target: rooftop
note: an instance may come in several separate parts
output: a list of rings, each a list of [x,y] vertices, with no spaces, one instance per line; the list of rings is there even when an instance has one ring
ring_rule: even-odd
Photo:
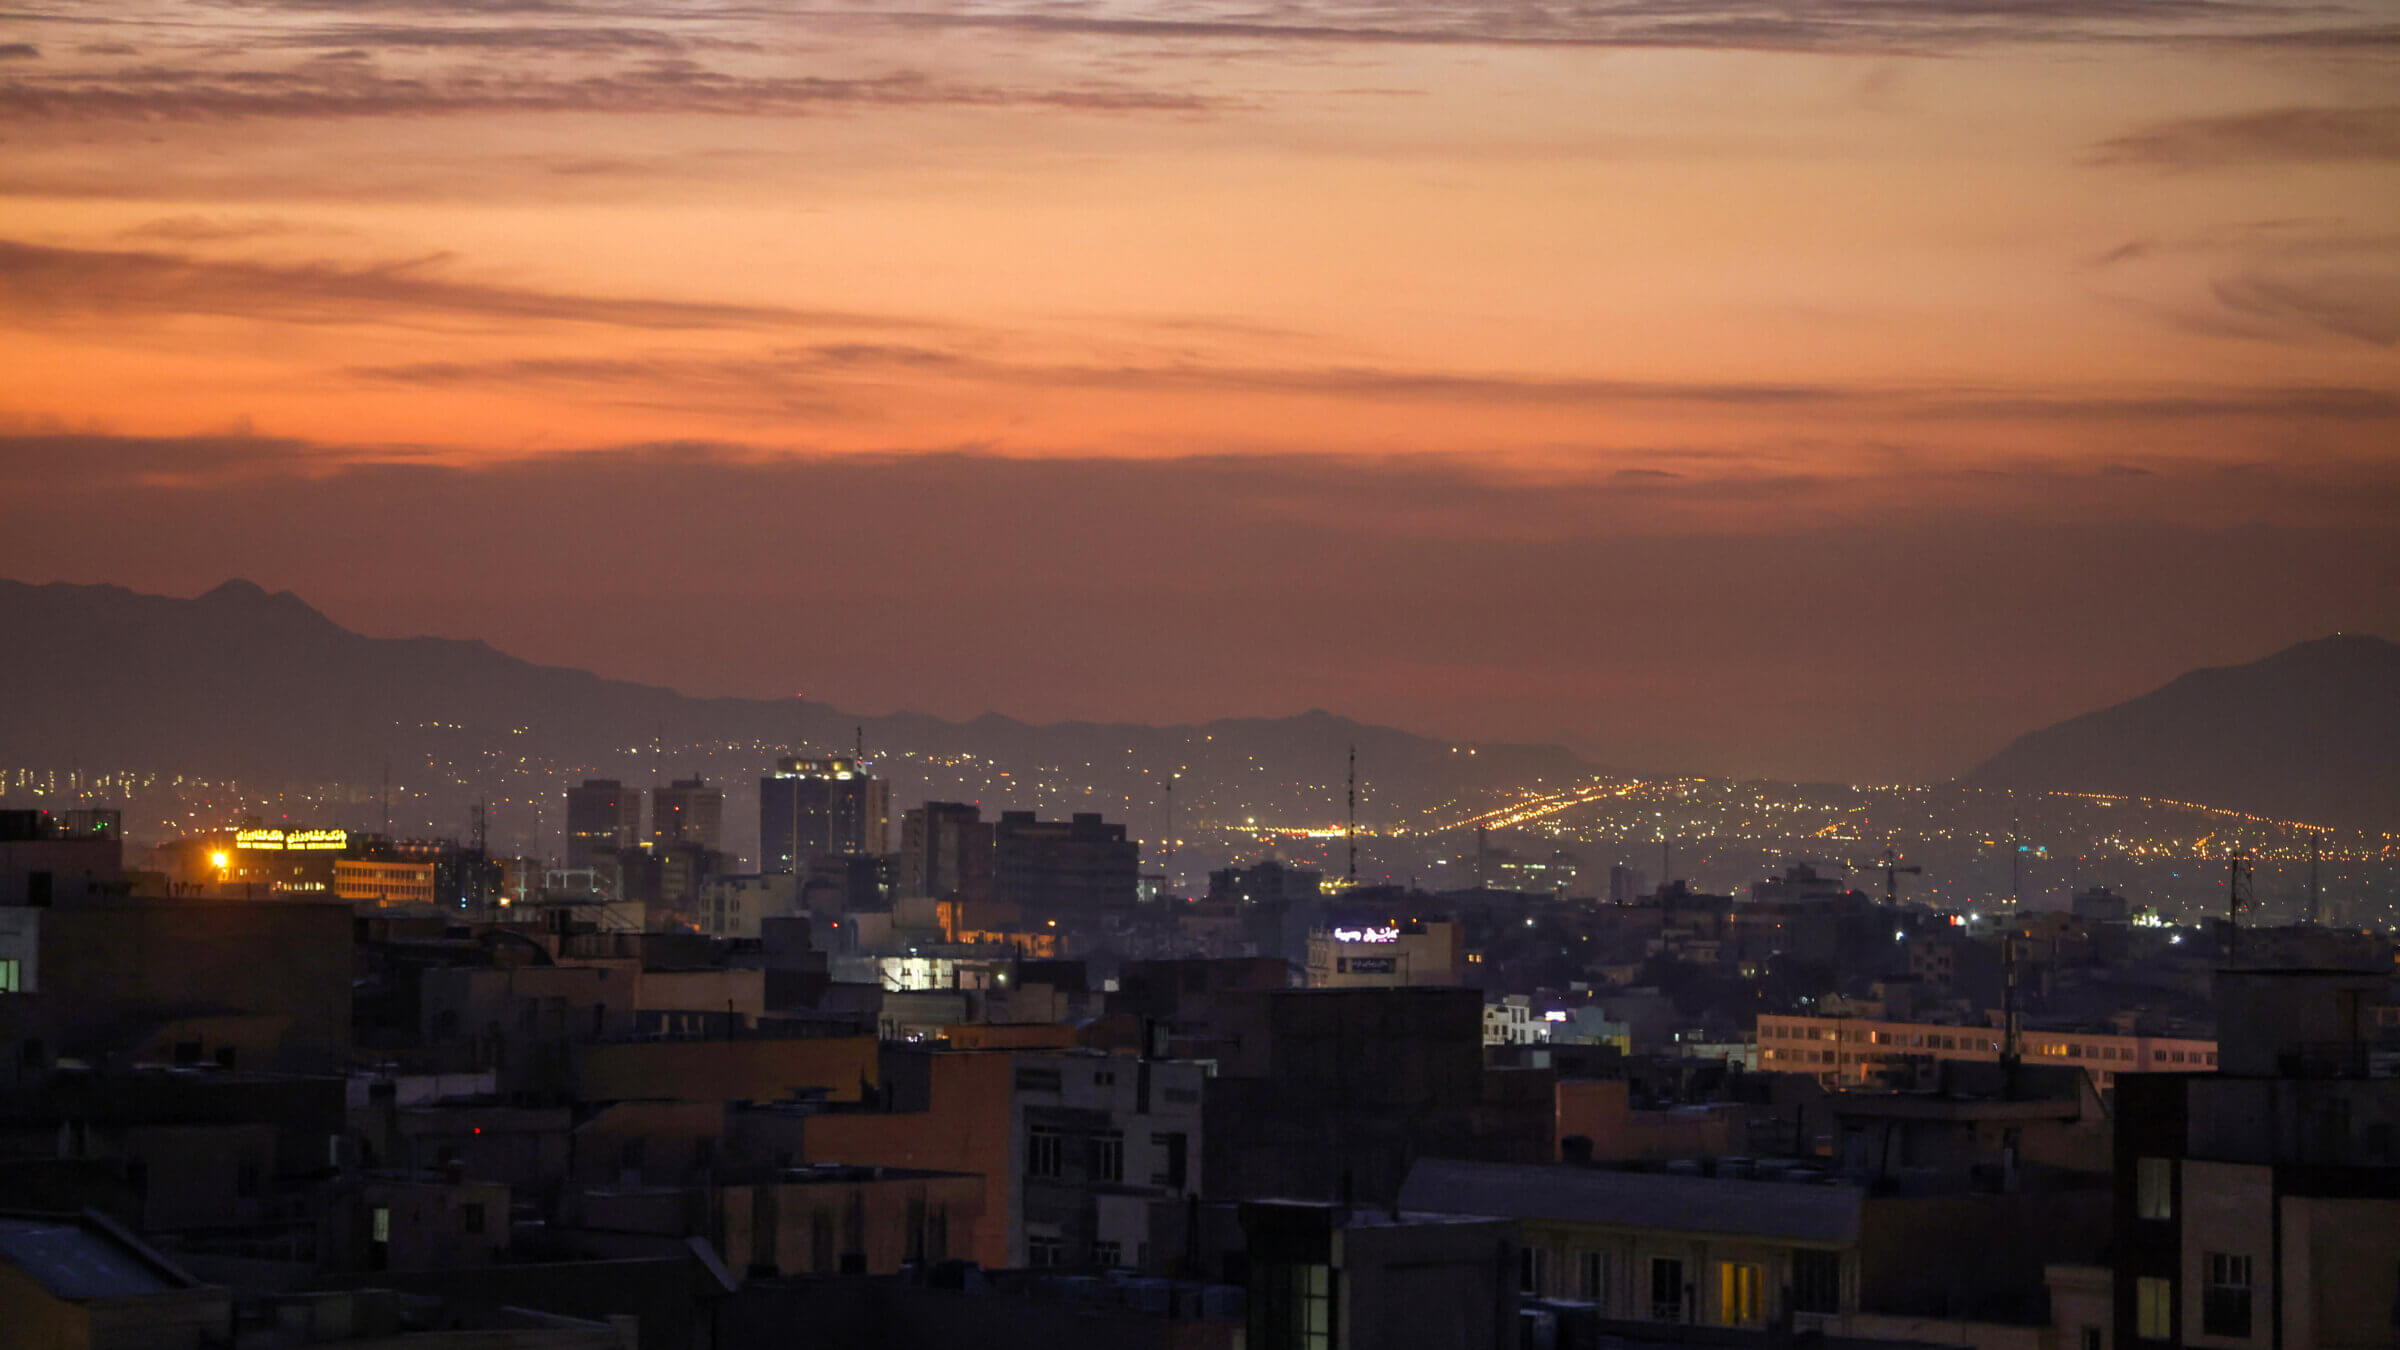
[[[1856,1187],[1591,1169],[1567,1164],[1515,1164],[1426,1159],[1412,1167],[1399,1198],[1407,1209],[1466,1215],[1577,1222],[1617,1227],[1751,1235],[1846,1244],[1858,1238],[1862,1195]]]

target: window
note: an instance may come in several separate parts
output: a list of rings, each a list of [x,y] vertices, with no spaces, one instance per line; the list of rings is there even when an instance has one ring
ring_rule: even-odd
[[[2203,1289],[2202,1308],[2203,1332],[2212,1336],[2248,1338],[2252,1330],[2252,1262],[2250,1256],[2212,1252],[2207,1254],[2207,1279]]]
[[[1793,1310],[1799,1312],[1831,1314],[1841,1311],[1841,1257],[1839,1252],[1803,1249],[1793,1252],[1792,1283]]]
[[[2137,1160],[2136,1181],[2137,1218],[2148,1220],[2170,1220],[2174,1217],[2173,1196],[2173,1160],[2164,1158],[2142,1157]]]
[[[1166,1187],[1178,1191],[1183,1190],[1187,1181],[1188,1147],[1185,1132],[1152,1133],[1151,1140],[1154,1147],[1160,1150],[1160,1167],[1151,1176],[1152,1184]]]
[[[1520,1292],[1527,1297],[1542,1297],[1546,1292],[1547,1282],[1548,1250],[1527,1244],[1520,1249]]]
[[[1761,1267],[1755,1264],[1720,1262],[1718,1266],[1719,1298],[1719,1322],[1724,1325],[1755,1326],[1764,1323],[1763,1275]]]
[[[2136,1279],[2136,1335],[2144,1339],[2165,1340],[2172,1338],[2174,1292],[2172,1279],[2142,1277]]]
[[[8,993],[21,992],[21,964],[19,959],[0,959],[0,993]]]
[[[1651,1263],[1651,1319],[1665,1321],[1681,1321],[1683,1316],[1683,1274],[1681,1260],[1667,1258],[1654,1258]]]
[[[1597,1252],[1585,1252],[1580,1254],[1578,1262],[1578,1296],[1605,1309],[1607,1302],[1607,1266],[1604,1254]]]
[[[1064,1264],[1064,1243],[1060,1238],[1044,1236],[1029,1236],[1028,1241],[1028,1264],[1034,1267],[1056,1267]]]
[[[1253,1350],[1329,1350],[1336,1342],[1331,1270],[1325,1265],[1276,1264],[1257,1268],[1253,1280],[1253,1294],[1248,1305],[1247,1345]]]
[[[478,1235],[485,1232],[486,1216],[486,1206],[480,1203],[465,1205],[462,1210],[463,1232],[470,1235]]]
[[[1057,1130],[1036,1129],[1030,1132],[1026,1167],[1028,1175],[1039,1177],[1057,1177],[1063,1175],[1064,1138]]]
[[[1094,1135],[1091,1142],[1092,1166],[1092,1179],[1109,1182],[1123,1181],[1124,1142],[1121,1132],[1109,1131]]]
[[[2104,1350],[2103,1330],[2099,1326],[2086,1325],[2081,1327],[2079,1338],[2079,1350]]]
[[[1117,1269],[1123,1266],[1121,1243],[1114,1241],[1096,1241],[1093,1246],[1093,1264],[1103,1269]]]

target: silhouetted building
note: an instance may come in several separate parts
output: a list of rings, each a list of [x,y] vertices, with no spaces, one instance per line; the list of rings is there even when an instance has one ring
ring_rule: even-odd
[[[975,805],[951,802],[929,802],[904,814],[895,894],[910,897],[926,896],[980,901],[991,898],[993,879],[992,832]]]
[[[1211,903],[1232,902],[1247,904],[1288,904],[1316,900],[1322,896],[1322,872],[1301,868],[1274,858],[1267,858],[1245,867],[1220,869],[1210,872],[1208,899]]]
[[[680,845],[692,845],[713,852],[722,850],[723,791],[707,785],[701,778],[683,779],[651,790],[651,840],[654,849],[663,852]]]
[[[1515,1224],[1506,1219],[1352,1208],[1346,1205],[1269,1200],[1239,1206],[1248,1270],[1246,1350],[1366,1350],[1370,1347],[1442,1346],[1463,1350],[1512,1350],[1521,1344],[1515,1268],[1519,1263]]]
[[[774,774],[760,781],[760,870],[769,874],[801,871],[808,859],[821,855],[871,855],[884,853],[888,824],[888,784],[870,775],[867,762],[848,755],[817,758],[783,757]]]
[[[1077,813],[1068,821],[1040,821],[1032,811],[1008,811],[993,827],[994,897],[1005,904],[1018,904],[1029,916],[1086,915],[1133,906],[1137,900],[1139,844],[1127,838],[1124,825],[1106,823],[1098,813]]]
[[[618,780],[587,780],[579,787],[567,789],[567,866],[571,869],[592,867],[599,855],[633,849],[639,836],[641,802],[638,790],[629,790]]]

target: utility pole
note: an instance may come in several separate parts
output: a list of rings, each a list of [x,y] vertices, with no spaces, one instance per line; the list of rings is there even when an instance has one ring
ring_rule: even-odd
[[[2249,863],[2247,851],[2237,847],[2230,854],[2228,867],[2228,926],[2225,956],[2229,966],[2236,954],[2241,914],[2247,902]]]
[[[1164,803],[1165,827],[1163,871],[1167,888],[1171,893],[1175,886],[1174,861],[1176,840],[1174,834],[1174,802],[1173,789],[1175,775],[1171,773],[1164,783]]]

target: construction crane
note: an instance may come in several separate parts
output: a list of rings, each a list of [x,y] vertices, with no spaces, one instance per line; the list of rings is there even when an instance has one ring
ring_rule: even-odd
[[[1904,873],[1922,875],[1923,869],[1918,865],[1900,863],[1899,856],[1893,847],[1887,846],[1879,868],[1886,876],[1887,905],[1897,905],[1897,876]]]

